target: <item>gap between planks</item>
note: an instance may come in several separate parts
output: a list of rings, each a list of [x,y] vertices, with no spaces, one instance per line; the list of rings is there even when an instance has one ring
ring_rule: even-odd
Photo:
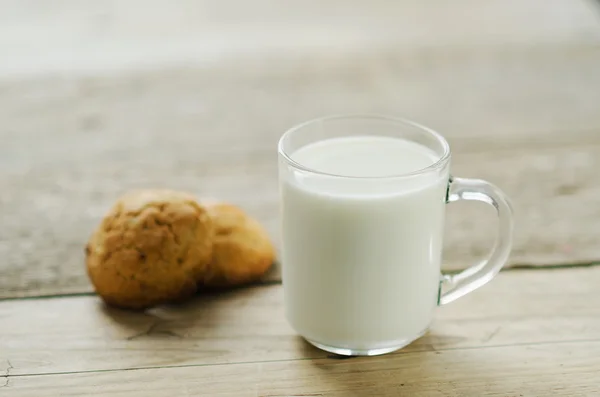
[[[84,296],[79,299],[49,300],[42,306],[36,302],[6,302],[0,306],[0,332],[3,336],[0,345],[5,344],[0,362],[0,377],[8,377],[126,371],[145,369],[225,366],[235,364],[290,363],[311,360],[333,363],[340,360],[326,360],[336,357],[310,347],[301,341],[283,319],[280,286],[268,288],[259,286],[227,294],[201,297],[187,305],[141,313],[107,309],[96,299]],[[487,287],[439,311],[430,332],[406,348],[388,356],[417,358],[427,353],[462,352],[493,348],[503,350],[511,347],[523,347],[527,350],[534,346],[597,344],[600,325],[597,308],[589,298],[594,292],[600,276],[599,268],[572,269],[567,272],[505,272]],[[364,363],[360,358],[351,362]]]
[[[93,373],[104,373],[130,371],[160,369],[194,368],[195,367],[209,367],[276,363],[287,363],[316,360],[336,361],[343,360],[366,360],[370,359],[369,357],[349,356],[337,356],[333,354],[325,356],[321,356],[281,359],[269,360],[242,361],[176,365],[152,366],[124,368],[72,371],[29,374],[10,374],[12,364],[7,368],[5,374],[0,374],[0,378],[33,377],[41,376],[64,375],[86,374]],[[518,343],[478,346],[467,346],[443,348],[434,349],[435,352],[445,352],[469,350],[495,349],[509,347],[521,347],[571,344],[584,343],[595,343],[600,342],[600,338],[592,339],[581,339]],[[378,357],[382,358],[403,355],[413,355],[433,352],[428,348],[417,350],[405,351],[401,350]]]

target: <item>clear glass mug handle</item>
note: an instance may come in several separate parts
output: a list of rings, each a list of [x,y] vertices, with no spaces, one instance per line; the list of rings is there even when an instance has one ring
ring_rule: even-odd
[[[480,201],[491,205],[496,209],[498,217],[498,235],[494,246],[487,259],[466,269],[456,275],[443,275],[440,287],[439,305],[445,305],[471,292],[485,284],[495,277],[507,261],[512,247],[513,221],[513,212],[508,199],[502,191],[495,186],[483,180],[458,178],[450,177],[447,198],[448,203],[461,200]],[[450,287],[447,291],[441,292],[443,285]]]

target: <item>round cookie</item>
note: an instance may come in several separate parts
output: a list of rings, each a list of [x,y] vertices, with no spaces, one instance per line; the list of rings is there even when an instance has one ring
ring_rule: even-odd
[[[141,309],[184,299],[194,294],[197,288],[197,281],[205,271],[212,257],[213,223],[205,208],[196,202],[195,198],[188,193],[166,190],[142,190],[131,192],[121,197],[107,214],[86,245],[86,262],[88,274],[97,292],[107,304],[124,308]]]
[[[259,222],[249,216],[241,209],[233,205],[222,203],[205,203],[206,207],[213,221],[215,228],[212,259],[201,280],[202,284],[207,287],[229,287],[242,285],[256,281],[269,269],[275,258],[275,249],[267,233]]]

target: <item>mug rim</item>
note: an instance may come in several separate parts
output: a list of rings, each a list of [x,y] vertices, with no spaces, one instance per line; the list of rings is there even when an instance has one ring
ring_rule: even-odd
[[[357,179],[369,180],[370,179],[380,179],[378,180],[411,177],[424,174],[444,167],[449,161],[451,154],[450,147],[447,141],[441,134],[430,128],[408,119],[400,117],[375,114],[360,114],[338,114],[314,118],[295,125],[285,131],[280,138],[278,144],[278,153],[290,166],[308,173],[334,178]],[[356,119],[384,121],[411,126],[431,135],[443,147],[443,153],[438,160],[426,167],[410,172],[399,174],[380,176],[360,176],[342,175],[320,171],[302,164],[292,159],[290,155],[284,149],[284,143],[289,136],[295,132],[314,123],[326,121],[338,120],[341,119]]]

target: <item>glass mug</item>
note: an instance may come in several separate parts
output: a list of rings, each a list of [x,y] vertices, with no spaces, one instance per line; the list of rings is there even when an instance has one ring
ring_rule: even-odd
[[[282,263],[284,296],[286,317],[298,334],[320,349],[342,355],[378,355],[398,350],[423,335],[429,327],[436,306],[447,304],[484,285],[494,277],[506,262],[510,253],[513,224],[512,211],[507,198],[499,189],[485,181],[452,177],[449,172],[450,148],[445,139],[435,131],[410,121],[396,118],[357,115],[327,117],[306,122],[285,132],[278,144],[282,224]],[[488,259],[455,275],[442,275],[441,270],[445,204],[459,200],[483,201],[497,210],[499,231],[496,243]]]

